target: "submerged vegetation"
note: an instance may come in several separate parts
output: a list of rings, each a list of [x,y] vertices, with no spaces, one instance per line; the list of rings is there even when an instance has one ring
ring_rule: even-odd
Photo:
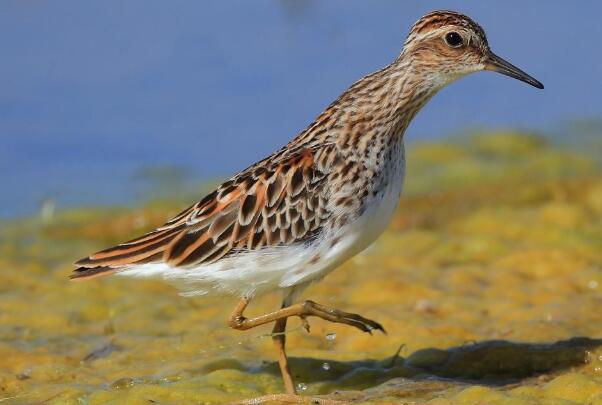
[[[602,404],[602,171],[599,159],[602,147],[570,150],[543,137],[508,131],[472,135],[452,140],[411,145],[408,151],[408,176],[405,191],[396,216],[387,232],[371,247],[304,293],[315,301],[365,315],[382,323],[389,334],[364,335],[356,330],[310,318],[311,334],[306,333],[295,318],[287,335],[292,367],[302,395],[318,395],[344,402],[458,404]],[[160,223],[183,207],[182,201],[152,202],[138,209],[99,208],[71,209],[42,220],[36,217],[0,223],[0,404],[178,404],[223,403],[283,391],[269,333],[271,326],[242,333],[228,329],[225,322],[236,299],[180,298],[175,290],[159,282],[127,280],[114,276],[82,283],[67,282],[72,262],[89,252],[132,237]],[[253,302],[248,314],[260,314],[277,308],[280,297],[276,293]]]

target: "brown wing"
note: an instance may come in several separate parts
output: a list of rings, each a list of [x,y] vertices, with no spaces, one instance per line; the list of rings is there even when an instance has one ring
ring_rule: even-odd
[[[122,267],[147,263],[165,262],[173,266],[187,267],[214,262],[227,255],[244,249],[253,250],[268,246],[285,245],[306,240],[319,231],[329,213],[326,209],[326,193],[323,180],[326,175],[316,168],[313,152],[307,148],[297,153],[273,162],[267,160],[250,168],[223,184],[200,202],[185,210],[163,226],[143,236],[99,252],[77,262],[79,267],[70,278],[92,277],[117,271]]]

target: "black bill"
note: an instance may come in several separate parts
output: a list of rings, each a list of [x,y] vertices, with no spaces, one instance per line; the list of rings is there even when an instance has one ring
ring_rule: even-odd
[[[488,61],[487,61],[484,69],[497,72],[519,80],[529,84],[537,88],[541,89],[545,88],[543,84],[525,72],[498,56],[492,53],[490,53]]]

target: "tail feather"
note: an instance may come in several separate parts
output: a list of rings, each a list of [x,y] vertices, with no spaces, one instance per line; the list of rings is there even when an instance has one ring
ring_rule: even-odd
[[[73,280],[81,279],[82,280],[110,274],[131,266],[136,265],[159,262],[163,260],[164,251],[168,247],[170,242],[177,236],[182,226],[177,226],[173,228],[165,230],[156,230],[141,237],[98,252],[92,255],[79,260],[75,264],[76,268],[70,278]]]
[[[74,270],[73,273],[69,277],[71,280],[78,281],[89,279],[105,275],[111,274],[117,271],[118,269],[107,266],[99,266],[97,267],[80,267]]]

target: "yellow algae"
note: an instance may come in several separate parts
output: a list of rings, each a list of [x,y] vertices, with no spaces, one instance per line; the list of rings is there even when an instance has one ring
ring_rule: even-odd
[[[504,156],[514,159],[518,157],[528,156],[539,150],[544,149],[546,144],[545,138],[534,134],[527,134],[510,130],[499,130],[486,133],[476,133],[469,136],[471,149],[475,150],[479,155]]]
[[[568,400],[577,403],[588,403],[590,399],[599,394],[602,393],[602,379],[599,380],[591,377],[575,373],[568,373],[554,379],[545,386],[545,391],[553,397]]]
[[[569,204],[565,202],[553,202],[542,207],[539,213],[541,222],[545,223],[552,224],[561,228],[573,229],[576,227],[582,226],[586,224],[588,220],[586,213],[578,206],[573,204]]]
[[[311,333],[307,333],[296,318],[290,321],[287,342],[292,368],[301,393],[356,403],[475,404],[602,404],[602,172],[595,160],[600,150],[587,157],[549,144],[546,138],[509,131],[500,131],[408,148],[408,194],[403,197],[390,227],[375,245],[306,291],[304,297],[378,320],[389,332],[369,334],[310,318]],[[221,404],[283,391],[268,325],[245,332],[231,331],[225,322],[237,300],[233,298],[182,298],[170,287],[155,281],[128,280],[116,277],[74,284],[66,281],[73,261],[92,251],[129,238],[161,223],[187,204],[165,202],[148,204],[138,209],[89,208],[60,211],[49,225],[32,218],[3,223],[0,229],[0,403],[97,404]],[[252,301],[247,315],[260,315],[280,306],[280,295],[272,294]]]
[[[462,391],[456,395],[455,400],[461,403],[478,405],[486,403],[491,404],[500,403],[503,398],[504,398],[504,394],[496,391],[494,389],[482,386],[476,386],[467,388]]]
[[[584,196],[584,200],[586,201],[587,207],[599,215],[602,214],[602,180],[597,182],[593,183],[591,187]]]
[[[545,249],[529,250],[525,249],[513,254],[507,255],[494,263],[495,267],[510,269],[526,277],[536,278],[559,277],[565,277],[569,276],[573,273],[583,269],[588,263],[577,255],[558,249]]]

